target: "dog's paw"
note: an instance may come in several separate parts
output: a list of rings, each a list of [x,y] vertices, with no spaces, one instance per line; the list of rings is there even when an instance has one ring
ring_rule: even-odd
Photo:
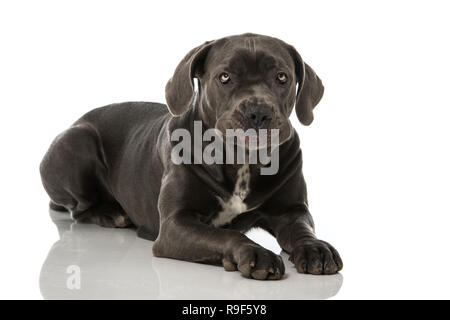
[[[236,251],[233,255],[233,258],[224,258],[222,262],[226,271],[234,271],[239,270],[244,277],[260,280],[279,280],[284,276],[285,268],[281,256],[277,255],[270,251],[259,246],[248,246],[244,245],[236,249]]]
[[[318,275],[323,274],[335,274],[343,268],[343,264],[339,254],[336,249],[325,241],[315,239],[313,240],[305,240],[299,243],[291,252],[289,260],[294,263],[296,268],[299,273],[306,273]]]

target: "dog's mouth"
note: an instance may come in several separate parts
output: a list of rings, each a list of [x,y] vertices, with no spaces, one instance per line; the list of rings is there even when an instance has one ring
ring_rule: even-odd
[[[263,148],[267,148],[268,146],[272,145],[271,140],[271,132],[269,131],[270,132],[265,132],[257,134],[246,134],[242,137],[239,138],[244,141],[242,141],[241,145],[243,146],[247,149],[250,150],[254,150]]]
[[[216,125],[216,130],[219,131],[223,141],[229,145],[233,145],[250,150],[255,150],[264,148],[275,147],[281,144],[285,141],[287,136],[290,136],[290,132],[287,135],[285,133],[281,128],[270,126],[266,128],[260,128],[256,129],[248,126],[245,122],[239,120],[229,119],[227,120],[219,121]],[[288,126],[289,130],[290,131],[290,125]]]
[[[293,130],[288,117],[278,111],[280,108],[273,103],[267,103],[266,100],[260,100],[257,105],[254,100],[246,100],[235,107],[230,107],[231,110],[220,115],[216,121],[215,129],[220,132],[223,142],[244,148],[248,150],[256,150],[264,148],[274,148],[286,142],[292,135]]]

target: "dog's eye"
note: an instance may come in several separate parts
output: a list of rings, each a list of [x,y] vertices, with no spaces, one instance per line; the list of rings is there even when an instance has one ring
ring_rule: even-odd
[[[286,83],[288,78],[287,79],[287,75],[283,72],[279,72],[277,75],[277,80],[282,84]]]
[[[225,73],[221,73],[223,74],[220,74],[219,79],[222,84],[225,84],[229,82],[230,81],[230,77],[229,74]]]

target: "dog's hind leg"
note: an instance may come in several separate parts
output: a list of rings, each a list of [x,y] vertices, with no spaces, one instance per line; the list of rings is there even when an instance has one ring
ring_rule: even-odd
[[[119,203],[115,202],[107,202],[105,203],[100,203],[92,206],[88,209],[83,211],[76,211],[72,212],[72,215],[75,220],[80,223],[93,223],[99,225],[103,227],[114,228],[124,228],[133,226],[133,224]]]
[[[64,212],[68,212],[69,210],[65,207],[57,204],[50,200],[49,205],[50,209],[55,211]]]
[[[50,205],[51,209],[60,211],[66,209],[72,212],[77,211],[84,211],[88,209],[92,206],[107,199],[115,201],[107,190],[107,186],[104,183],[107,170],[103,154],[102,144],[99,136],[96,130],[88,124],[78,124],[73,126],[56,137],[42,161],[40,167],[40,171],[43,184],[51,200]]]
[[[95,128],[85,123],[73,126],[64,132],[55,139],[41,163],[40,170],[44,186],[51,199],[50,208],[57,211],[70,210],[74,219],[81,223],[94,223],[104,227],[128,227],[133,225],[123,209],[109,191],[106,180],[107,172],[107,166],[103,151],[102,141]]]

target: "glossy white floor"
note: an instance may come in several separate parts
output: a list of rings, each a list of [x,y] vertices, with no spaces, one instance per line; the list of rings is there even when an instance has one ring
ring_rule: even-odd
[[[449,241],[447,215],[439,214],[438,208],[424,216],[417,211],[387,209],[376,216],[376,209],[381,209],[377,203],[372,209],[356,198],[347,211],[339,210],[340,215],[320,214],[327,205],[311,193],[316,210],[315,218],[319,236],[333,243],[340,252],[344,261],[344,268],[340,275],[328,276],[299,275],[283,255],[288,276],[280,281],[256,281],[243,278],[236,272],[226,272],[220,267],[152,257],[151,250],[152,242],[137,238],[133,230],[107,229],[92,225],[73,224],[68,215],[48,210],[46,196],[41,188],[35,166],[19,161],[23,165],[23,170],[5,173],[3,193],[8,195],[2,214],[1,233],[0,298],[52,299],[81,298],[210,299],[336,299],[443,298],[449,298],[450,274],[446,268],[450,261],[447,248]],[[275,239],[264,232],[253,232],[250,236],[256,241],[276,252],[280,252]],[[71,266],[78,266],[80,271],[80,289],[71,289],[67,284],[74,272]],[[30,195],[29,199],[22,199],[22,195]],[[27,175],[33,179],[26,181]]]
[[[322,277],[318,276],[299,275],[287,260],[287,256],[282,254],[288,269],[286,279],[282,281],[255,281],[244,278],[237,272],[224,272],[223,268],[174,260],[153,257],[151,251],[152,242],[137,238],[133,230],[106,229],[94,225],[76,224],[65,214],[52,211],[50,213],[59,233],[59,240],[51,247],[40,272],[39,285],[42,296],[46,299],[90,299],[94,298],[117,299],[324,299],[334,296],[339,290],[342,284],[343,278],[340,274]],[[261,232],[252,232],[252,238],[258,240],[265,239],[268,247],[276,252],[281,251],[276,242],[270,241],[271,236]],[[79,279],[74,278],[79,271]]]

